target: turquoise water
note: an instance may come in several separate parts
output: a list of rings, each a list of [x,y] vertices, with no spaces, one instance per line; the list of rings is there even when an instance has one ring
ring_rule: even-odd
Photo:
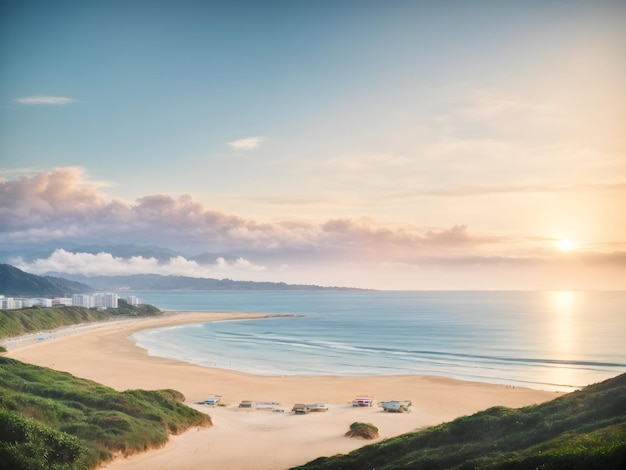
[[[278,313],[303,315],[298,317],[232,321],[178,326],[141,331],[132,338],[152,355],[172,358],[210,367],[218,367],[258,374],[281,375],[362,375],[426,374],[552,390],[570,390],[626,372],[626,350],[624,338],[626,331],[626,292],[464,292],[310,291],[160,292],[132,292],[144,301],[165,310]]]

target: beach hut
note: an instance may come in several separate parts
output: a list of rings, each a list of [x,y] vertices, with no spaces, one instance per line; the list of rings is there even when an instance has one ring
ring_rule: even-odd
[[[292,411],[296,414],[308,414],[311,410],[308,405],[304,404],[294,404]]]
[[[220,402],[221,396],[217,395],[213,395],[213,396],[207,398],[204,402],[204,404],[213,406]]]
[[[404,412],[408,412],[411,405],[412,404],[410,400],[406,400],[402,401],[393,400],[389,401],[380,402],[380,405],[383,409],[383,411],[400,413]]]
[[[321,403],[318,403],[314,404],[305,405],[308,406],[311,412],[323,412],[328,411],[328,406],[325,404]]]
[[[270,401],[257,401],[256,405],[257,409],[270,409],[270,410],[280,406],[280,402]]]
[[[374,398],[370,397],[358,397],[353,400],[352,405],[356,407],[369,407],[373,406],[374,400]]]

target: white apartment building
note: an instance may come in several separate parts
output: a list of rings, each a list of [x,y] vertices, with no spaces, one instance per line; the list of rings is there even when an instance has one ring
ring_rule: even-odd
[[[56,298],[52,299],[52,302],[53,306],[73,306],[73,299],[71,298],[64,297]]]
[[[115,293],[97,293],[93,294],[74,294],[71,298],[67,297],[49,298],[20,298],[6,297],[0,294],[0,309],[4,310],[8,310],[26,308],[34,306],[45,307],[62,306],[75,306],[89,308],[118,308],[119,296]],[[141,305],[141,300],[135,296],[129,296],[125,298],[129,304],[133,306]]]
[[[37,305],[41,307],[52,307],[53,303],[53,300],[48,298],[41,298],[37,299]]]
[[[77,306],[82,307],[91,308],[95,307],[94,299],[92,295],[86,294],[74,294],[72,298],[72,306]]]
[[[95,307],[100,308],[117,308],[119,299],[118,294],[114,293],[96,293],[93,295]]]
[[[15,300],[11,297],[6,297],[2,295],[0,295],[0,309],[7,310],[11,309],[15,309]]]
[[[131,296],[127,296],[126,299],[127,303],[132,306],[137,306],[142,304],[141,300],[137,297],[133,295],[129,295]]]

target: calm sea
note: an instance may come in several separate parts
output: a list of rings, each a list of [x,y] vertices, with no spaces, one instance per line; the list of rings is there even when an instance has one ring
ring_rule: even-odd
[[[132,338],[151,354],[201,365],[269,375],[362,375],[425,374],[551,390],[569,391],[626,372],[626,292],[503,292],[291,291],[175,292],[131,292],[163,310],[278,313],[303,315],[296,317],[205,323],[147,330],[136,333]]]

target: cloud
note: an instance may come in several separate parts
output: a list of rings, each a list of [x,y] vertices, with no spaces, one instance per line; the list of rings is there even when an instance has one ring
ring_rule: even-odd
[[[481,243],[471,236],[466,225],[456,225],[448,229],[430,230],[412,230],[408,228],[393,229],[386,227],[379,227],[370,219],[364,218],[362,219],[341,219],[331,220],[323,224],[322,228],[327,237],[327,241],[343,245],[347,242],[351,245],[358,245],[362,247],[404,247],[414,250],[433,247],[448,248],[464,245]]]
[[[89,180],[83,169],[76,167],[65,167],[55,169],[51,171],[22,176],[14,180],[0,179],[0,217],[3,221],[3,228],[20,227],[49,229],[59,225],[55,223],[45,224],[40,223],[51,218],[75,222],[85,221],[103,208],[116,206],[119,201],[108,201],[106,197],[97,191],[106,184]]]
[[[368,251],[374,257],[403,256],[404,252],[415,253],[435,248],[442,250],[496,242],[471,235],[467,226],[460,225],[450,228],[388,227],[368,218],[352,219],[334,219],[321,223],[302,221],[260,222],[209,208],[187,194],[176,198],[166,194],[157,194],[145,196],[131,203],[118,199],[110,199],[100,192],[101,183],[90,181],[82,168],[67,167],[10,180],[0,180],[0,243],[29,244],[54,241],[80,243],[121,243],[138,242],[142,244],[163,246],[189,253],[209,252],[242,253],[270,256],[283,252],[297,252],[304,256],[318,256],[322,253],[334,254],[341,253],[343,257],[354,257]]]
[[[397,263],[412,266],[434,266],[513,265],[557,261],[623,264],[623,258],[614,254],[623,247],[595,245],[587,251],[608,254],[604,258],[580,252],[564,255],[554,250],[554,240],[539,239],[532,235],[513,237],[490,233],[475,233],[464,222],[442,227],[382,223],[372,218],[334,218],[320,223],[300,219],[275,222],[253,220],[211,208],[187,194],[176,198],[166,194],[147,195],[132,202],[110,198],[99,191],[104,184],[92,181],[82,168],[66,167],[9,180],[0,178],[0,245],[5,251],[26,252],[34,247],[67,248],[78,245],[112,246],[118,244],[165,247],[185,255],[160,261],[147,255],[121,258],[106,252],[94,254],[58,250],[48,257],[27,263],[22,261],[21,266],[35,272],[128,273],[154,272],[209,277],[233,277],[236,272],[243,278],[270,279],[272,273],[283,273],[287,264],[290,270],[323,265],[332,270],[339,262],[374,270],[382,263]],[[199,259],[211,259],[207,264],[193,261],[193,254],[220,253]]]
[[[388,200],[397,200],[417,198],[425,196],[440,197],[459,197],[464,198],[472,196],[492,196],[512,194],[541,193],[571,193],[611,191],[626,191],[626,182],[619,183],[578,184],[564,185],[507,185],[461,186],[450,188],[427,188],[390,195],[385,198]]]
[[[77,100],[72,98],[60,96],[52,96],[39,95],[35,96],[30,96],[17,99],[16,102],[21,104],[28,105],[52,105],[54,106],[65,105],[77,102]]]
[[[258,148],[262,142],[266,141],[266,138],[257,136],[258,137],[251,137],[245,138],[230,142],[228,144],[230,147],[239,150],[249,150]]]
[[[146,274],[176,275],[194,277],[230,278],[237,277],[247,277],[246,274],[263,271],[265,267],[251,262],[241,257],[230,262],[221,257],[217,258],[213,264],[199,263],[181,256],[172,257],[164,261],[160,261],[153,257],[132,256],[127,258],[114,256],[106,251],[95,254],[82,252],[72,252],[57,248],[48,258],[40,258],[30,262],[26,262],[22,259],[11,260],[15,266],[25,271],[40,274],[48,272],[55,272],[71,274],[81,274],[89,276],[98,275],[123,275]]]

